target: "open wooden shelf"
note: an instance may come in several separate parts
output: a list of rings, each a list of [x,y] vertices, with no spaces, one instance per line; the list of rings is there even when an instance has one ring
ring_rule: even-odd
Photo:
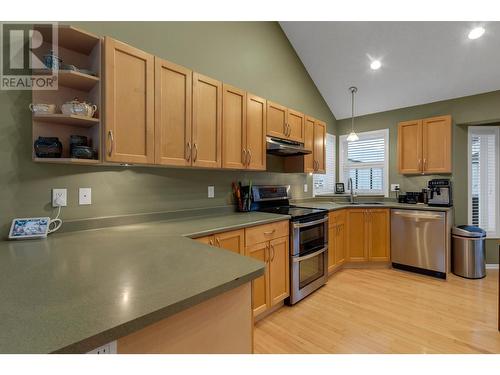
[[[87,117],[79,115],[52,114],[33,114],[33,120],[54,123],[59,124],[63,124],[76,126],[89,127],[93,126],[99,123],[99,119]]]
[[[46,163],[67,164],[81,164],[85,165],[94,164],[99,164],[101,160],[93,159],[89,159],[67,158],[45,158],[33,157],[33,161],[35,162],[42,163]]]
[[[99,77],[94,76],[76,71],[70,70],[58,70],[57,73],[58,85],[73,88],[78,90],[87,91],[93,88],[99,81]],[[52,75],[52,71],[48,69],[38,69],[33,71],[33,75]]]
[[[100,41],[100,37],[72,26],[62,25],[58,25],[58,45],[64,48],[88,55]],[[51,43],[52,41],[52,29],[50,25],[42,25],[36,25],[35,29],[39,31],[42,34],[44,41]]]

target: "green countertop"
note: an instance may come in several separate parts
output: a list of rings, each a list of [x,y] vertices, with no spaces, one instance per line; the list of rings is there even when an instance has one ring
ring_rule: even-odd
[[[288,219],[288,216],[254,212],[250,213],[226,213],[111,227],[95,230],[55,233],[42,240],[0,241],[0,353],[17,353],[84,352],[128,334],[254,279],[264,272],[264,264],[253,259],[202,244],[187,238]]]
[[[415,210],[436,211],[440,211],[444,212],[453,210],[453,207],[435,207],[429,206],[422,204],[405,204],[394,202],[383,202],[382,204],[364,203],[361,201],[357,201],[361,204],[352,205],[347,203],[341,202],[334,202],[330,200],[326,200],[325,198],[317,198],[319,199],[301,200],[294,203],[297,205],[310,207],[317,208],[321,208],[333,211],[348,208],[387,208],[402,209]]]

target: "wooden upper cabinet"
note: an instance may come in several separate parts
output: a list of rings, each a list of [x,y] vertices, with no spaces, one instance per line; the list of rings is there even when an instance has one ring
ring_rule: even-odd
[[[269,256],[270,292],[271,306],[276,304],[282,301],[289,296],[289,242],[288,237],[282,237],[270,241],[269,244],[270,255]]]
[[[238,254],[244,255],[245,251],[244,237],[244,229],[240,229],[242,230],[237,230],[220,233],[214,235],[214,244],[218,247],[227,250],[231,251]]]
[[[314,160],[314,135],[315,119],[307,116],[305,119],[304,130],[304,145],[305,149],[310,150],[312,153],[304,155],[304,172],[307,173],[314,172],[315,165]]]
[[[247,123],[246,109],[247,103],[246,92],[231,86],[223,84],[223,104],[222,127],[222,167],[232,169],[245,169],[247,162],[247,152],[246,148],[247,138],[247,130],[246,121]]]
[[[402,174],[429,174],[452,173],[452,125],[451,116],[441,116],[420,120],[408,121],[399,123],[398,128],[398,141],[397,145],[398,163],[398,171]]]
[[[266,129],[267,115],[266,100],[247,92],[247,121],[246,125],[247,133],[246,139],[247,143],[247,168],[253,170],[266,170]]]
[[[287,138],[286,133],[287,135],[288,130],[287,123],[287,108],[281,105],[268,101],[267,102],[267,135],[272,137],[283,138]]]
[[[369,248],[368,253],[369,261],[384,261],[386,262],[390,260],[390,213],[389,209],[371,209],[368,211],[369,219],[369,242],[368,244]]]
[[[301,113],[291,109],[288,109],[287,114],[287,122],[288,128],[287,139],[303,143],[305,138],[304,133],[304,115]]]
[[[424,173],[432,174],[433,173],[452,173],[452,125],[451,116],[442,116],[422,120],[423,156],[422,160]]]
[[[269,258],[269,241],[245,247],[245,255],[253,258],[265,263],[265,271],[263,275],[252,281],[252,307],[254,316],[256,316],[263,312],[270,306],[269,281],[269,266],[268,262]]]
[[[326,124],[323,122],[315,121],[314,128],[314,148],[313,152],[315,168],[315,173],[326,173]]]
[[[105,147],[105,161],[128,163],[154,164],[154,56],[109,37],[106,37],[104,46],[105,94],[105,133],[106,138]]]
[[[192,97],[192,71],[188,69],[155,57],[155,163],[164,165],[187,166],[191,165],[191,150],[192,146],[191,139],[192,122],[191,119]]]
[[[415,174],[422,173],[422,120],[417,120],[415,121],[400,122],[398,126],[398,140],[397,144],[398,164],[399,173],[404,174]]]
[[[197,73],[193,73],[193,104],[192,113],[193,117],[192,136],[192,165],[197,167],[216,168],[221,168],[221,148],[222,136],[221,132],[222,124],[222,84],[221,82]]]
[[[347,245],[348,261],[353,262],[368,261],[367,245],[368,237],[368,232],[366,216],[367,214],[365,209],[349,209],[347,212],[347,230],[346,234],[347,238]]]

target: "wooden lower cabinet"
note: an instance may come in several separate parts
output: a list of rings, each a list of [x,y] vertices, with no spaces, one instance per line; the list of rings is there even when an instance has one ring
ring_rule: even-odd
[[[282,301],[289,296],[289,272],[290,268],[289,263],[289,241],[288,237],[282,237],[269,242],[270,257],[269,262],[269,271],[270,297],[271,307]]]
[[[252,281],[252,306],[254,317],[266,311],[270,304],[269,279],[269,266],[268,262],[269,256],[269,242],[265,242],[246,247],[246,255],[260,261],[266,263],[266,267],[264,275]]]
[[[383,208],[379,209],[347,209],[347,261],[350,262],[386,262],[390,260],[390,209]]]
[[[377,261],[388,262],[390,259],[390,209],[371,209],[368,211],[369,219],[369,244],[368,255],[369,261],[375,262]]]
[[[237,230],[220,233],[214,235],[197,238],[196,240],[200,242],[234,252],[238,254],[244,255],[245,244],[244,243],[244,231],[242,228],[241,230]]]
[[[346,227],[346,213],[344,209],[339,211],[331,212],[329,215],[329,227],[328,250],[328,272],[331,273],[340,266],[345,263],[346,255],[345,235]]]

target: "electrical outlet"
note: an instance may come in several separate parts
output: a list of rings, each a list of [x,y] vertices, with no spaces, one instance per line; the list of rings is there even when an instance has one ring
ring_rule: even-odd
[[[52,207],[56,207],[60,206],[65,207],[67,206],[67,189],[52,189]]]
[[[208,186],[208,198],[214,198],[215,194],[215,190],[214,186]]]
[[[304,192],[307,193],[308,191],[308,184],[304,184]]]
[[[79,188],[79,205],[91,205],[91,188]]]
[[[398,184],[391,184],[391,190],[392,192],[399,191],[400,189],[400,185]]]
[[[108,343],[88,352],[87,354],[117,354],[117,342],[115,341],[111,341],[113,342]]]

